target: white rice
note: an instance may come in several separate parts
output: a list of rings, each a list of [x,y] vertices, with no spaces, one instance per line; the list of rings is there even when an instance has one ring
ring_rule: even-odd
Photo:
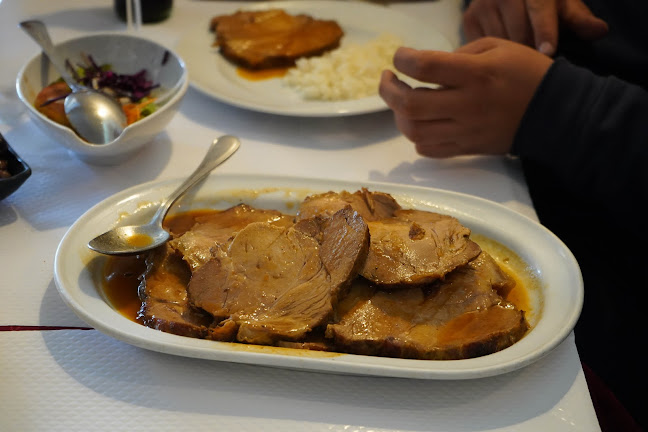
[[[394,70],[393,65],[393,56],[397,48],[403,44],[402,40],[392,34],[384,33],[372,40],[362,44],[348,44],[318,57],[304,58],[298,60],[295,67],[289,70],[282,82],[300,93],[304,99],[332,101],[348,100],[377,95],[380,76],[382,71],[386,69]]]

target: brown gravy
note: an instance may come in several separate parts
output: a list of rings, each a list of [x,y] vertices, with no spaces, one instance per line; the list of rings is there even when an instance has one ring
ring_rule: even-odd
[[[289,67],[254,70],[238,67],[236,71],[238,76],[245,79],[252,81],[258,81],[270,79],[275,78],[280,78],[286,75]]]
[[[141,304],[138,294],[139,276],[145,271],[145,264],[143,256],[125,257],[112,256],[108,259],[102,277],[103,290],[106,298],[113,307],[121,314],[131,320],[138,322],[137,317]]]

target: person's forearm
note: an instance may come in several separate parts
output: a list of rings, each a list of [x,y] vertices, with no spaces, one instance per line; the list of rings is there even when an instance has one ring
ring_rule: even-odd
[[[587,70],[572,65],[563,59],[558,59],[548,72],[531,102],[516,135],[512,153],[547,168],[547,176],[555,176],[575,192],[589,194],[598,199],[616,199],[625,196],[646,202],[648,194],[648,93],[641,88],[612,77],[608,78],[599,77]]]

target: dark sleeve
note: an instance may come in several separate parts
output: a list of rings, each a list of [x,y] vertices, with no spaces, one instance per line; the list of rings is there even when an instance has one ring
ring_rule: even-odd
[[[648,194],[648,91],[613,77],[600,77],[559,57],[552,65],[535,94],[523,118],[515,138],[512,153],[542,169],[553,181],[572,189],[571,193],[589,195],[597,201],[618,202],[624,198],[646,203]]]

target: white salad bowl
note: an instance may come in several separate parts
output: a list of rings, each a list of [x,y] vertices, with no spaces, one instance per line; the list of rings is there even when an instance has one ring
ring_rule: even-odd
[[[165,128],[179,108],[189,84],[187,70],[184,62],[174,51],[151,40],[130,35],[111,33],[104,33],[75,38],[54,45],[62,56],[73,64],[80,63],[83,55],[90,55],[98,65],[109,64],[115,73],[124,74],[134,74],[145,68],[149,80],[161,86],[151,94],[158,97],[158,110],[128,126],[118,138],[106,144],[92,144],[84,140],[71,129],[49,119],[35,108],[34,102],[40,90],[60,77],[44,54],[38,53],[21,68],[16,81],[16,88],[18,96],[25,105],[32,120],[48,135],[86,163],[101,165],[110,165],[124,161],[148,143]]]

